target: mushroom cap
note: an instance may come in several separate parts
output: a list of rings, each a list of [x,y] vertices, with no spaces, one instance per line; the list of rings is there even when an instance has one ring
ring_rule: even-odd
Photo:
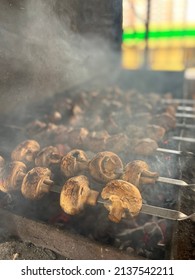
[[[108,182],[115,179],[119,178],[121,174],[123,171],[123,164],[119,156],[112,152],[108,151],[103,151],[105,152],[100,152],[90,161],[88,166],[90,174],[96,181],[101,182]]]
[[[144,182],[150,183],[154,183],[158,177],[159,176],[157,172],[153,172],[149,171],[149,166],[145,161],[139,160],[135,160],[133,161],[128,163],[125,167],[123,175],[122,174],[121,179],[131,183],[132,184],[138,187],[139,187],[140,183],[146,183]],[[148,179],[149,180],[144,180],[144,178]],[[142,177],[143,175],[143,179]]]
[[[5,165],[5,161],[3,157],[1,155],[0,158],[0,169],[2,169]]]
[[[5,162],[5,161],[3,157],[1,155],[0,157],[0,190],[4,192],[6,191],[5,188],[5,182],[3,176],[4,178],[3,174],[4,176]]]
[[[43,182],[46,180],[50,180],[51,175],[51,171],[47,168],[43,167],[36,167],[32,169],[31,169],[25,176],[22,183],[21,191],[24,196],[25,197],[29,199],[34,200],[42,198],[44,195],[50,191],[50,186]]]
[[[152,125],[147,125],[146,128],[146,135],[152,139],[158,142],[160,140],[164,137],[166,131],[164,127],[158,125],[152,124],[154,125],[150,124]]]
[[[60,196],[60,205],[61,207],[67,214],[74,215],[78,213],[83,209],[88,197],[90,193],[89,182],[87,177],[83,175],[79,175],[81,176],[76,176],[71,178],[66,181],[62,189]]]
[[[23,162],[19,161],[12,161],[8,166],[6,172],[8,175],[7,179],[6,180],[6,188],[9,192],[13,190],[20,190],[22,181],[24,177],[24,173],[26,173],[26,166]]]
[[[158,146],[157,142],[154,140],[150,138],[142,138],[144,139],[139,139],[135,144],[135,145],[133,149],[133,153],[140,155],[147,156],[151,155],[152,154],[157,150]]]
[[[33,162],[37,154],[40,150],[40,146],[38,142],[34,140],[25,140],[16,147],[12,152],[11,156],[12,160],[17,161],[21,161],[25,163],[29,163]]]
[[[79,172],[87,169],[89,160],[88,159],[87,155],[83,150],[75,149],[73,150],[72,150],[63,157],[61,161],[61,170],[64,175],[69,178],[70,177],[77,175],[78,173]]]
[[[59,153],[57,148],[53,146],[48,146],[39,151],[39,152],[36,156],[35,160],[35,164],[36,166],[45,167],[50,167],[55,166],[60,164],[61,159],[61,155]]]
[[[5,192],[10,192],[15,190],[19,190],[21,188],[21,184],[24,177],[24,173],[26,173],[26,165],[22,162],[18,161],[14,161],[5,166],[2,176],[2,181],[0,189]]]
[[[118,217],[111,214],[115,211],[113,211],[112,207],[117,201],[118,205],[116,206],[122,209],[118,209],[122,216],[125,214],[125,210],[129,212],[132,217],[134,217],[138,215],[142,207],[142,198],[139,190],[137,187],[130,183],[122,180],[113,180],[106,184],[101,193],[101,197],[104,199],[108,199],[113,203],[108,205],[105,204],[105,207],[109,210],[110,214],[109,216],[110,220],[114,221],[115,222],[119,222],[120,220],[120,216]]]

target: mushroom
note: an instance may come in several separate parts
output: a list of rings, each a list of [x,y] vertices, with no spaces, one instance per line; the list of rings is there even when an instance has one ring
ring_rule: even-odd
[[[49,192],[52,185],[53,185],[53,181],[51,179],[50,181],[51,172],[48,168],[42,167],[36,167],[32,169],[25,175],[25,176],[22,183],[21,190],[21,191],[24,196],[24,197],[29,199],[34,200],[42,198],[45,194]]]
[[[118,153],[125,150],[127,148],[129,141],[129,140],[126,134],[122,133],[119,133],[111,136],[107,139],[106,140],[106,149],[110,150],[108,151],[114,151],[112,152]]]
[[[122,180],[113,180],[106,184],[101,193],[101,197],[106,200],[108,199],[111,203],[105,203],[104,205],[107,209],[109,211],[109,215],[108,218],[112,221],[118,224],[121,220],[121,218],[126,216],[126,213],[130,214],[131,217],[134,217],[138,215],[142,207],[142,198],[139,190],[137,187],[130,183]]]
[[[71,148],[81,148],[82,150],[83,145],[88,134],[89,133],[87,129],[82,127],[83,128],[76,128],[71,130],[66,133],[68,138],[68,144],[69,144]]]
[[[157,125],[147,125],[146,128],[146,135],[150,138],[158,142],[160,140],[164,137],[166,131],[164,127]]]
[[[153,172],[149,171],[149,167],[147,163],[144,161],[138,160],[134,160],[126,165],[124,171],[123,176],[122,174],[121,179],[131,183],[132,184],[138,187],[142,184],[154,184],[159,176],[160,175],[156,172]]]
[[[4,169],[5,165],[5,161],[3,157],[1,155],[0,158],[0,177],[1,179],[1,175]]]
[[[34,160],[36,156],[40,149],[40,146],[38,142],[34,140],[26,140],[19,144],[13,151],[11,155],[11,159],[14,161],[21,161],[27,164],[34,162]]]
[[[83,175],[79,175],[81,176],[76,176],[71,178],[66,181],[62,189],[60,196],[60,205],[62,209],[63,209],[65,213],[72,215],[78,214],[84,208],[85,204],[92,205],[92,206],[96,205],[97,199],[97,198],[99,194],[96,190],[91,190],[89,186],[89,182],[87,177]]]
[[[132,153],[139,155],[148,156],[152,154],[157,150],[158,146],[157,142],[155,140],[148,138],[144,138],[142,139],[136,140],[134,145],[132,149]]]
[[[60,165],[61,160],[62,156],[59,153],[57,148],[53,146],[49,146],[44,148],[37,154],[37,155],[35,159],[35,165],[38,166],[43,167],[47,167],[52,169]]]
[[[174,116],[169,113],[166,112],[164,113],[153,116],[153,118],[152,118],[150,123],[153,124],[154,124],[164,127],[166,131],[168,131],[176,127],[176,120],[175,116]]]
[[[75,149],[73,150],[72,150],[63,157],[61,161],[61,170],[63,174],[64,175],[69,178],[70,177],[77,175],[80,172],[87,169],[88,167],[88,162],[89,162],[88,158],[86,154],[83,150]]]
[[[101,130],[99,131],[95,131],[89,132],[85,140],[85,148],[91,151],[96,152],[105,150],[107,140],[110,136],[106,130]]]
[[[0,190],[4,192],[8,192],[18,190],[20,189],[22,181],[26,173],[26,165],[22,162],[18,161],[14,161],[5,166],[6,167],[2,170],[1,177]]]
[[[108,182],[115,179],[119,178],[120,176],[123,172],[123,164],[119,156],[112,152],[108,151],[103,151],[105,152],[101,152],[97,153],[95,157],[90,161],[88,166],[90,174],[96,181],[101,182]]]

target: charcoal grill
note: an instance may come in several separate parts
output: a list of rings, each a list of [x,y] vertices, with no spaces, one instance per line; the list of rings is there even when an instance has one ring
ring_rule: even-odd
[[[143,255],[138,255],[124,250],[116,246],[110,246],[108,239],[104,240],[93,240],[89,241],[90,236],[84,237],[79,234],[79,230],[75,235],[74,231],[69,231],[69,227],[65,225],[65,230],[47,224],[48,220],[40,212],[44,210],[52,214],[52,209],[49,209],[50,200],[43,203],[44,207],[38,203],[27,203],[20,198],[16,197],[13,203],[15,205],[10,204],[4,208],[1,202],[1,214],[3,218],[0,224],[13,235],[17,236],[25,241],[30,241],[38,245],[44,246],[72,259],[141,259]],[[189,145],[189,141],[182,141],[186,137],[194,139],[193,118],[186,117],[186,102],[189,110],[193,111],[193,100],[182,90],[178,101],[178,91],[176,94],[176,101],[180,103],[179,112],[183,114],[178,116],[176,129],[167,136],[167,141],[163,148],[172,150],[189,152],[189,154],[175,154],[172,159],[178,170],[172,170],[173,179],[183,180],[188,184],[194,184],[194,177],[188,174],[188,169],[193,161],[193,146]],[[187,220],[185,221],[168,221],[168,229],[169,235],[166,246],[159,244],[153,256],[149,255],[143,257],[148,258],[179,259],[188,258],[188,249],[191,257],[193,254],[193,233],[194,225],[192,221]],[[25,111],[30,113],[18,117],[18,112],[17,108],[14,112],[2,115],[1,120],[1,154],[9,159],[9,153],[15,146],[16,142],[18,143],[23,140],[23,126],[30,121],[41,116],[47,112],[47,107],[34,102],[28,105],[31,109]],[[65,92],[57,95],[62,96],[66,94],[78,95],[83,90],[89,90],[102,88],[115,85],[116,83],[121,87],[124,81],[124,76],[127,76],[127,72],[121,71],[119,75],[115,75],[115,81],[107,77],[96,77],[86,82],[65,90]],[[173,209],[189,215],[195,212],[194,199],[195,195],[193,189],[180,187],[174,185],[169,188],[174,189],[175,199]],[[12,220],[14,226],[10,226],[5,222],[7,219]],[[59,246],[62,241],[69,242],[69,246]],[[57,199],[57,194],[52,194],[46,199],[53,199],[53,195]],[[48,234],[51,233],[52,238],[48,240]],[[51,103],[53,99],[49,99],[45,102]],[[28,225],[26,230],[23,229],[24,224]],[[157,156],[157,161],[161,161],[161,157]],[[163,182],[159,187],[163,188]],[[30,232],[34,228],[38,230]],[[81,253],[85,246],[85,252]],[[173,137],[180,137],[179,140]],[[124,87],[128,87],[127,82]],[[189,230],[185,232],[185,227]],[[59,238],[60,242],[55,241]]]

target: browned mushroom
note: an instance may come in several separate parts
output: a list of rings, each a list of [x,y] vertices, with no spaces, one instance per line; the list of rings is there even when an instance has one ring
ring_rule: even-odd
[[[35,159],[35,165],[38,166],[43,167],[47,167],[51,169],[53,169],[58,166],[60,165],[61,160],[62,156],[59,153],[57,148],[53,146],[49,146],[44,148],[37,154],[37,155]]]
[[[81,148],[82,150],[84,143],[84,142],[89,132],[88,131],[86,128],[76,128],[71,130],[66,133],[68,138],[68,143],[70,146],[71,147],[75,149],[76,148]]]
[[[1,177],[0,190],[4,192],[9,192],[13,191],[20,190],[22,181],[26,173],[26,166],[23,162],[17,161],[13,161],[5,166],[5,167],[2,171]]]
[[[0,158],[0,171],[4,168],[5,164],[5,161],[3,157],[1,155]]]
[[[110,151],[112,151],[116,153],[123,151],[126,149],[129,142],[129,140],[127,136],[125,136],[127,135],[123,133],[119,133],[114,135],[113,135],[106,139],[106,149]]]
[[[157,125],[147,125],[146,128],[146,134],[148,138],[149,136],[149,138],[154,140],[158,142],[160,140],[164,137],[166,131],[164,127]]]
[[[97,152],[105,150],[107,140],[110,136],[106,130],[102,130],[100,131],[95,131],[89,132],[85,140],[85,142],[84,147],[88,150],[95,152]]]
[[[60,205],[64,212],[68,214],[73,215],[77,214],[84,208],[85,204],[92,205],[96,205],[97,199],[99,193],[97,191],[91,190],[89,186],[89,182],[86,176],[82,175],[74,177],[73,177],[66,181],[62,189],[60,196]]]
[[[52,185],[53,185],[53,181],[50,180],[51,175],[51,171],[47,168],[43,167],[35,167],[26,174],[23,180],[21,188],[21,191],[25,198],[31,199],[32,200],[36,200],[42,198],[45,194],[49,192]]]
[[[151,155],[157,150],[158,146],[157,142],[155,140],[148,138],[142,138],[144,139],[135,140],[135,142],[132,148],[132,153],[139,155],[147,156]]]
[[[27,164],[34,162],[34,160],[36,156],[40,149],[40,146],[38,142],[34,140],[26,140],[19,144],[13,151],[11,155],[12,160],[15,161],[21,161]]]
[[[164,127],[166,131],[170,130],[176,127],[176,118],[172,115],[169,113],[166,112],[158,115],[155,115],[152,119],[150,123],[153,124],[154,124]]]
[[[121,179],[131,183],[132,184],[138,187],[142,184],[151,184],[155,183],[159,175],[157,172],[153,172],[149,171],[149,167],[147,163],[144,161],[138,160],[134,160],[126,165],[124,170],[124,174],[121,177]]]
[[[61,170],[63,174],[64,175],[69,178],[74,176],[79,174],[78,173],[87,169],[88,167],[88,162],[89,162],[88,158],[86,154],[83,150],[75,149],[73,150],[72,150],[63,157],[61,161]]]
[[[108,218],[112,221],[116,223],[120,222],[122,217],[125,217],[126,211],[132,217],[134,217],[138,215],[141,209],[142,205],[142,198],[139,190],[137,187],[130,183],[122,180],[114,180],[107,183],[107,184],[103,189],[101,193],[101,197],[106,200],[108,199],[112,203],[105,203],[104,206],[108,209],[109,213],[109,214]]]
[[[96,181],[101,182],[108,182],[115,179],[119,178],[122,173],[123,173],[123,164],[119,156],[112,152],[108,151],[103,151],[105,152],[100,152],[90,161],[88,166],[90,174]]]

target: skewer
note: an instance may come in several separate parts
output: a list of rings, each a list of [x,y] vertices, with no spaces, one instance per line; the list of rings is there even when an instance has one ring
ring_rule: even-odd
[[[182,111],[191,112],[195,112],[195,108],[190,106],[177,106],[177,110]]]
[[[168,149],[161,148],[157,148],[157,151],[160,152],[165,153],[178,155],[185,156],[195,156],[195,154],[192,152],[187,151],[183,151]]]
[[[187,215],[179,211],[166,208],[159,207],[146,204],[142,204],[142,209],[141,207],[140,213],[142,213],[155,216],[166,219],[178,221],[189,219],[190,219],[195,222],[195,213],[191,214],[192,215]],[[97,201],[97,203],[104,204],[110,204],[110,202],[106,201],[103,200],[99,198]]]
[[[189,184],[182,180],[175,179],[163,177],[158,177],[157,182],[161,182],[164,183],[178,186],[187,187],[191,189],[193,191],[195,191],[195,184]]]
[[[191,138],[178,136],[173,136],[172,139],[174,140],[187,142],[191,143],[195,143],[195,138]]]
[[[195,117],[195,115],[194,114],[182,113],[176,113],[175,115],[176,117],[180,117],[194,119]]]
[[[170,104],[179,103],[183,105],[184,104],[193,104],[191,105],[195,104],[195,100],[191,99],[162,99],[162,102],[166,104]]]
[[[195,221],[195,213],[191,214],[192,215],[187,215],[179,211],[170,209],[164,208],[159,207],[145,204],[143,204],[140,213],[142,213],[147,214],[163,218],[171,220],[179,221],[183,220],[190,219],[193,221]],[[56,185],[51,188],[51,190],[52,192],[59,193],[61,192],[61,187]],[[110,205],[110,203],[106,200],[104,200],[100,198],[98,198],[97,201],[97,203]],[[179,181],[178,179],[177,181]]]
[[[195,213],[191,214],[192,215],[187,215],[179,211],[165,208],[143,204],[140,212],[143,213],[156,216],[167,219],[178,221],[189,219],[190,219],[195,222]]]
[[[176,127],[190,129],[195,129],[195,125],[188,124],[182,123],[176,123]]]

